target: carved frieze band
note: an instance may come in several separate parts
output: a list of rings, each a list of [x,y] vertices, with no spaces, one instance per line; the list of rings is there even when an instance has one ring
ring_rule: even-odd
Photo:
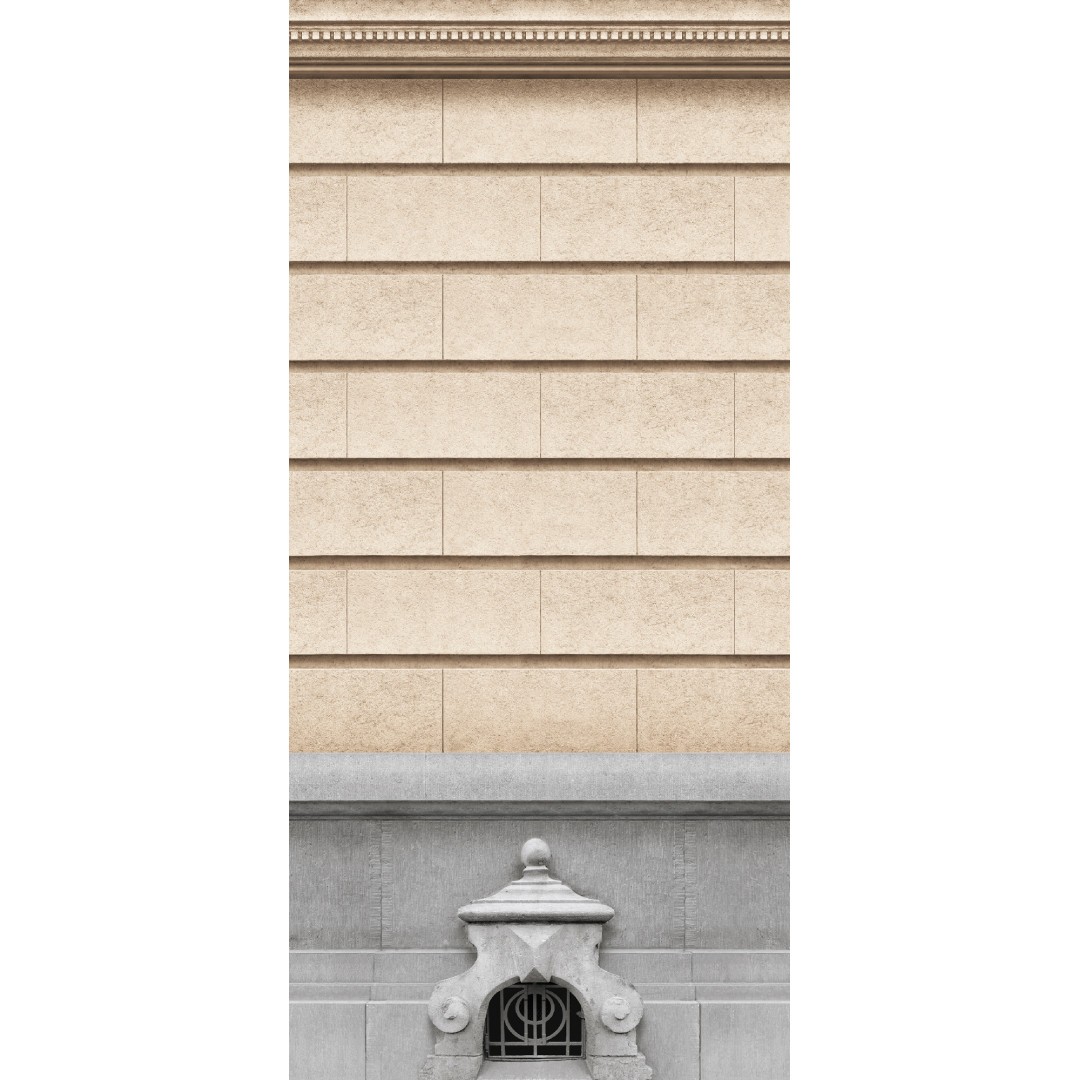
[[[789,40],[789,29],[763,26],[634,29],[612,28],[489,27],[393,28],[363,29],[335,26],[320,27],[290,28],[290,40],[310,42],[355,41],[402,42],[490,41],[513,42],[619,41],[636,42],[699,42],[703,41],[776,42]]]

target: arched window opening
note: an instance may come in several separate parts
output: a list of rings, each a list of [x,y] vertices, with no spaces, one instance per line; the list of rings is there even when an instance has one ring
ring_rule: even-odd
[[[585,1034],[582,1010],[577,1000],[568,988],[554,983],[517,983],[506,987],[494,995],[488,1005],[485,1033],[485,1056],[491,1060],[522,1059],[568,1059],[584,1057]]]

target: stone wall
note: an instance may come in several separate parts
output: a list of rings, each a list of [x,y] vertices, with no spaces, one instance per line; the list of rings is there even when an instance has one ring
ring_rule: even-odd
[[[782,1080],[787,1070],[786,782],[772,782],[788,742],[788,108],[786,4],[775,0],[536,4],[536,0],[488,0],[432,5],[293,0],[291,29],[290,138],[291,747],[294,759],[292,901],[293,1080],[414,1080],[435,1038],[425,1007],[433,985],[472,963],[456,908],[508,881],[522,840],[540,834],[552,844],[558,875],[617,910],[605,932],[606,966],[632,980],[647,1002],[639,1042],[661,1080]]]
[[[778,79],[354,79],[292,80],[292,623],[293,750],[779,750],[786,743],[787,465],[787,81]]]
[[[437,1035],[426,1014],[434,983],[467,970],[475,958],[456,910],[519,875],[518,850],[524,837],[543,836],[554,850],[553,870],[580,893],[601,899],[617,912],[604,929],[602,966],[632,981],[646,1003],[637,1041],[659,1080],[784,1080],[787,1074],[788,909],[787,904],[786,754],[661,755],[583,754],[545,756],[542,770],[529,755],[433,755],[294,755],[292,856],[291,945],[293,1080],[414,1080]]]

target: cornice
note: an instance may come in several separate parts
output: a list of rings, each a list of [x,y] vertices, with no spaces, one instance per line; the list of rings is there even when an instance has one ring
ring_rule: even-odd
[[[293,20],[290,24],[290,75],[300,77],[788,77],[791,33],[787,22],[726,22],[554,21],[542,22],[416,21],[408,23],[366,22],[321,22]]]
[[[290,753],[290,812],[293,817],[452,816],[531,816],[544,817],[609,815],[674,816],[786,817],[789,811],[789,755],[785,753],[554,753],[545,755],[546,769],[536,770],[534,754],[496,753]]]

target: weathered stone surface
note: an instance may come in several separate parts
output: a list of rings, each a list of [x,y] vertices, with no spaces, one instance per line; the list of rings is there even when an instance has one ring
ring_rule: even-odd
[[[289,81],[290,105],[290,160],[295,163],[435,162],[441,161],[442,88],[440,80],[404,79],[294,79]]]
[[[731,653],[733,649],[733,570],[722,568],[698,569],[559,569],[542,571],[542,652],[554,654],[680,654]]]
[[[346,585],[345,570],[292,570],[289,575],[290,593],[290,654],[328,654],[344,652],[346,645]]]
[[[651,162],[783,163],[789,160],[789,84],[787,79],[645,79],[638,82],[638,161]]]
[[[348,571],[349,622],[348,629],[349,651],[356,653],[392,654],[507,653],[536,652],[539,647],[539,570],[533,569],[365,569]]]
[[[635,277],[631,274],[447,274],[444,280],[444,357],[450,360],[627,360],[635,357]]]
[[[734,373],[735,395],[734,420],[735,457],[760,458],[785,458],[789,456],[789,374],[785,371],[739,371]]]
[[[785,273],[737,273],[715,274],[638,274],[638,358],[645,360],[786,360],[789,355],[789,281]]]
[[[442,674],[446,751],[535,752],[632,751],[636,749],[636,689],[633,669],[447,669]]]
[[[348,454],[353,457],[392,458],[524,458],[540,456],[540,374],[536,372],[415,372],[396,370],[351,372],[348,378]]]
[[[295,273],[290,279],[290,357],[294,361],[345,360],[439,360],[442,340],[442,303],[441,280],[439,274],[358,274],[332,273]]]
[[[693,870],[692,894],[696,899],[696,912],[688,914],[685,939],[688,947],[718,949],[781,950],[789,948],[788,822],[780,820],[707,820],[687,823],[683,831],[683,855]]]
[[[596,457],[687,458],[731,457],[733,452],[734,372],[572,372],[545,372],[542,376],[542,456],[550,458]]]
[[[735,652],[741,654],[787,654],[789,650],[789,592],[790,572],[785,569],[738,568],[735,572]]]
[[[324,754],[291,754],[290,759],[290,799],[296,802],[440,802],[464,797],[481,802],[577,802],[583,804],[643,800],[662,803],[731,803],[786,801],[789,797],[789,756],[785,753],[600,753],[584,755],[569,753],[545,756],[546,769],[538,770],[533,755],[470,753],[448,755],[410,754]]]
[[[442,696],[441,673],[438,669],[367,669],[303,668],[290,670],[290,750],[297,752],[336,752],[395,751],[433,752],[442,750]]]
[[[638,476],[637,523],[638,553],[656,555],[785,556],[789,553],[788,473],[757,470],[723,471],[642,471]]]
[[[434,1044],[436,1032],[429,1022],[426,1013],[426,1005],[422,1002],[372,1002],[367,1003],[367,1080],[414,1080],[419,1077],[424,1063]]]
[[[512,79],[492,80],[448,79],[444,84],[445,161],[499,163],[631,162],[635,160],[636,80],[602,79]]]
[[[701,1061],[703,1078],[737,1078],[741,1080],[789,1080],[789,1006],[784,1003],[732,1003],[701,1002]]]
[[[349,178],[348,207],[348,258],[360,261],[504,261],[539,259],[540,177],[483,173],[476,175],[356,175]]]
[[[634,471],[447,471],[443,478],[444,550],[447,555],[631,555],[636,553],[637,482]]]
[[[290,261],[339,261],[346,259],[346,175],[292,174],[290,178]]]
[[[366,1080],[365,1068],[365,1004],[333,1002],[290,1003],[290,1061],[289,1070],[290,1080]]]
[[[437,555],[442,553],[442,473],[436,470],[416,471],[395,470],[362,472],[346,471],[301,470],[290,474],[290,554],[297,556],[348,555]]]
[[[348,375],[338,372],[290,373],[290,458],[321,458],[344,457],[347,452],[346,392]]]
[[[599,175],[583,176],[556,174],[542,178],[542,258],[547,261],[722,261],[734,258],[735,191],[733,175]],[[752,222],[771,220],[764,209]]]
[[[657,1080],[711,1080],[699,1072],[700,1032],[699,1009],[697,1001],[677,1002],[648,1002],[638,1033],[638,1045],[652,1067]]]
[[[789,748],[789,670],[776,668],[724,669],[640,669],[637,678],[638,747],[643,751],[700,752],[783,752]]]
[[[302,949],[343,949],[378,948],[381,943],[379,922],[380,884],[376,872],[381,840],[379,823],[370,821],[313,821],[293,821],[290,831],[290,936],[292,947]]]

